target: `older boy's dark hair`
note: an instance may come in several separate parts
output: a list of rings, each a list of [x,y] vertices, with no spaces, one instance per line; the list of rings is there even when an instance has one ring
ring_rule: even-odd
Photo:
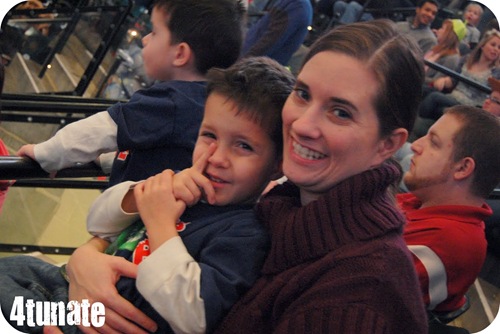
[[[166,24],[172,35],[172,43],[186,42],[194,52],[195,66],[199,73],[204,74],[212,67],[226,68],[233,64],[239,56],[243,37],[242,23],[245,10],[240,0],[155,0],[152,7],[163,11],[168,15]]]
[[[217,93],[227,98],[230,102],[234,103],[239,112],[263,127],[276,145],[277,154],[281,157],[283,144],[282,125],[281,114],[284,103],[292,91],[295,83],[295,79],[291,72],[277,62],[267,57],[251,57],[242,59],[227,69],[211,69],[208,73],[208,94]]]
[[[478,108],[467,106],[459,105],[445,109],[445,114],[453,115],[461,122],[461,128],[455,133],[454,140],[453,161],[456,162],[466,157],[471,157],[475,162],[475,167],[472,184],[470,189],[473,194],[482,198],[487,198],[492,191],[500,182],[500,119],[492,114],[488,112]]]

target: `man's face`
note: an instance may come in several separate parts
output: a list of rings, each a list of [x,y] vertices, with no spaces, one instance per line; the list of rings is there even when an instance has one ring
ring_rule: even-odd
[[[454,164],[453,160],[454,142],[454,136],[461,127],[460,121],[453,115],[444,114],[441,118],[436,121],[425,136],[420,138],[412,143],[411,148],[414,153],[409,170],[404,174],[404,182],[408,189],[420,198],[425,198],[427,194],[431,195],[436,192],[437,193],[442,192],[445,185],[453,180],[452,172]]]
[[[417,7],[416,10],[416,14],[414,20],[414,25],[417,26],[423,25],[426,26],[430,26],[431,24],[434,20],[438,11],[438,7],[434,4],[429,2],[425,2],[422,7]]]
[[[500,92],[498,91],[493,91],[490,95],[484,102],[482,108],[483,109],[493,114],[498,117],[500,117]]]

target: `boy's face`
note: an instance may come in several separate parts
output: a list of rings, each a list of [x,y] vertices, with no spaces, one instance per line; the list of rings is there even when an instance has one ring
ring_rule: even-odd
[[[469,24],[475,26],[478,24],[481,16],[481,13],[479,8],[475,6],[469,6],[466,10],[463,15],[464,20]]]
[[[148,77],[158,80],[170,80],[172,77],[173,62],[176,54],[178,44],[172,44],[171,37],[171,33],[165,23],[167,19],[167,15],[163,10],[159,10],[155,7],[152,12],[151,18],[152,26],[152,32],[145,36],[142,40],[144,46],[142,52],[145,71]]]
[[[272,174],[278,170],[279,166],[275,144],[265,130],[259,125],[252,121],[243,113],[237,114],[237,109],[233,102],[224,96],[217,93],[212,93],[207,97],[204,116],[200,129],[193,155],[193,161],[197,161],[200,156],[207,151],[210,143],[216,143],[217,147],[213,155],[209,158],[204,174],[210,179],[216,195],[215,205],[242,204],[250,204],[255,202],[270,179]]]

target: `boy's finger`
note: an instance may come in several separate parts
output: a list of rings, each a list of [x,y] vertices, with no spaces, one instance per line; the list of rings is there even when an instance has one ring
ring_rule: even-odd
[[[207,151],[203,153],[197,161],[195,161],[192,167],[195,170],[201,173],[204,171],[208,163],[208,159],[212,156],[215,151],[217,147],[216,143],[211,143],[209,146]]]
[[[213,204],[215,201],[215,191],[209,179],[201,175],[199,177],[195,177],[194,181],[195,181],[199,188],[203,189],[206,199],[208,203]]]

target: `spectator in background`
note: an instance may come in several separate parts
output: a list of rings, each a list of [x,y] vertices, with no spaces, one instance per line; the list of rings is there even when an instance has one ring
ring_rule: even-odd
[[[459,309],[465,302],[465,294],[479,274],[486,256],[487,245],[484,232],[484,220],[493,214],[491,208],[486,204],[486,200],[493,189],[500,181],[500,119],[481,109],[467,106],[454,106],[446,110],[443,116],[429,129],[428,133],[411,144],[413,154],[410,166],[403,179],[406,186],[411,193],[397,195],[397,199],[406,216],[407,222],[404,232],[404,238],[413,256],[426,306],[429,311],[448,312]]]
[[[436,30],[437,43],[433,48],[424,55],[424,59],[440,65],[452,70],[455,70],[460,60],[459,49],[459,44],[466,34],[466,26],[460,19],[446,19],[443,23],[440,29]],[[432,87],[434,80],[447,75],[432,68],[426,67],[426,83]]]
[[[242,50],[242,56],[267,56],[286,66],[289,62],[292,56],[299,48],[304,41],[308,32],[308,28],[312,22],[312,6],[310,0],[271,0],[272,2],[265,7],[266,11],[258,20],[249,27],[244,40]]]
[[[464,82],[456,80],[449,76],[445,76],[434,80],[433,86],[437,91],[432,92],[425,97],[419,107],[419,117],[435,120],[441,117],[444,108],[459,104],[473,106],[481,106],[486,97],[487,93]],[[469,78],[482,85],[488,86],[488,78],[492,76],[498,77],[498,72],[497,67],[500,54],[500,32],[496,30],[491,30],[485,34],[483,38],[473,51],[467,55],[459,66],[459,72],[465,77]],[[452,91],[448,94],[442,91]]]
[[[466,7],[463,14],[463,19],[466,24],[467,28],[467,33],[462,42],[467,48],[462,50],[461,53],[464,54],[469,50],[472,50],[479,42],[481,37],[481,33],[477,27],[480,21],[483,14],[483,7],[478,3],[474,2],[470,2]]]
[[[417,5],[415,12],[415,16],[409,17],[406,21],[398,22],[397,27],[400,32],[409,34],[418,44],[423,52],[425,53],[431,49],[437,42],[437,38],[431,29],[431,25],[435,18],[439,9],[439,3],[435,0],[421,0]]]
[[[497,79],[493,77],[488,78],[488,82],[492,90],[490,94],[491,95],[488,95],[483,104],[482,108],[487,111],[498,117],[500,117],[500,80]]]

